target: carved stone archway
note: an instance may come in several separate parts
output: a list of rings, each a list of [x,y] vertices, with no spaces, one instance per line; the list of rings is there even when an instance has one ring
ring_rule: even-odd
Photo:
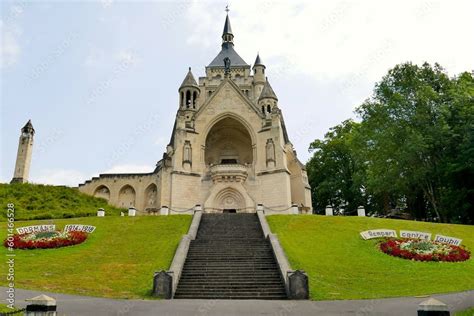
[[[109,201],[110,197],[110,191],[108,187],[104,185],[99,185],[94,191],[93,197],[94,196],[99,198],[103,198]]]
[[[228,183],[224,182],[214,184],[209,195],[204,203],[204,212],[219,213],[230,209],[242,213],[251,212],[255,212],[255,203],[240,182]]]

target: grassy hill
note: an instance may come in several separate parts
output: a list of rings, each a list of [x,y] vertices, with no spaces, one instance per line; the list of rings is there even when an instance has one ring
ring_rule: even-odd
[[[174,215],[172,216],[110,217],[97,217],[66,219],[56,219],[45,221],[16,222],[16,227],[49,222],[56,224],[56,229],[61,229],[67,224],[82,224],[93,225],[97,227],[84,243],[74,246],[55,249],[23,250],[15,250],[15,284],[17,288],[66,293],[116,298],[141,298],[150,297],[153,273],[162,269],[168,269],[182,235],[186,233],[193,217],[186,215]],[[6,286],[6,260],[2,260],[0,267],[0,286]],[[6,223],[0,223],[0,237],[3,242],[6,236]],[[0,246],[0,255],[5,259],[6,247]]]
[[[80,217],[95,215],[99,207],[106,209],[106,215],[118,215],[124,210],[109,205],[106,200],[89,196],[80,192],[74,188],[59,186],[28,184],[0,184],[0,204],[4,211],[0,213],[0,221],[5,221],[6,217],[5,211],[7,203],[14,203],[15,207],[15,216],[16,220],[46,219]]]
[[[440,262],[418,262],[392,257],[377,250],[377,240],[363,240],[359,235],[360,231],[382,228],[400,230],[412,230],[430,232],[434,235],[439,234],[461,238],[463,242],[472,252],[474,248],[474,226],[441,224],[376,218],[308,216],[274,215],[267,218],[272,231],[277,234],[293,268],[305,270],[309,276],[311,298],[317,300],[352,299],[365,299],[404,296],[412,296],[468,290],[474,289],[474,257],[465,262],[452,263]]]
[[[465,246],[474,250],[474,226],[442,224],[372,218],[287,215],[272,215],[267,218],[273,232],[277,233],[293,268],[306,270],[310,278],[311,300],[349,299],[367,299],[388,297],[425,295],[474,289],[474,259],[458,263],[419,262],[400,259],[381,253],[377,248],[377,240],[361,240],[359,231],[378,228],[416,230],[462,238]],[[42,250],[16,250],[15,264],[16,284],[19,288],[116,298],[150,298],[153,272],[168,268],[180,239],[188,230],[192,217],[188,215],[172,215],[174,216],[110,217],[91,217],[40,221],[16,222],[16,227],[42,223],[53,223],[60,229],[67,224],[88,224],[96,226],[96,230],[85,243],[70,247]],[[6,237],[6,223],[0,223],[0,240]],[[0,272],[0,286],[5,286],[6,277]],[[0,246],[0,256],[5,256],[6,249]],[[1,271],[7,271],[4,261],[0,266]]]

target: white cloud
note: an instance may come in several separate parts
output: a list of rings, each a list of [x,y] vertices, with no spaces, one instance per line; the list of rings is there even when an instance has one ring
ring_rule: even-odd
[[[36,174],[32,174],[30,181],[32,183],[42,184],[61,185],[76,187],[81,183],[92,178],[94,176],[98,176],[99,172],[95,174],[87,174],[77,170],[71,169],[45,169],[40,171]],[[152,172],[155,167],[150,165],[126,164],[116,165],[107,170],[99,173],[145,173]]]
[[[21,53],[21,49],[18,40],[19,33],[16,31],[11,29],[7,29],[2,21],[0,24],[1,43],[0,52],[0,68],[6,68],[12,66],[17,63],[19,57]]]
[[[474,10],[474,1],[459,1],[454,5],[448,1],[407,1],[387,2],[373,1],[328,1],[276,2],[238,1],[232,3],[230,15],[236,49],[247,62],[253,62],[258,50],[267,66],[270,77],[274,68],[283,67],[286,73],[306,73],[316,78],[331,79],[358,74],[371,81],[377,80],[396,64],[410,60],[417,63],[425,61],[442,63],[453,74],[474,68],[474,40],[474,19],[470,16]],[[225,14],[214,2],[194,2],[186,12],[191,31],[188,39],[188,43],[202,47],[217,46],[220,40]]]
[[[169,136],[168,138],[164,136],[158,136],[157,139],[156,139],[154,144],[158,146],[165,147],[167,144],[169,140]]]
[[[89,50],[88,54],[85,59],[84,64],[84,66],[93,68],[103,66],[106,60],[105,52],[102,50],[96,47],[90,47]]]
[[[67,169],[47,169],[41,171],[36,175],[32,175],[30,182],[35,183],[41,184],[62,185],[77,187],[79,183],[82,183],[86,180],[92,177],[83,173],[77,170]]]
[[[116,165],[105,171],[100,173],[146,173],[151,172],[154,170],[154,166],[148,165],[127,164],[124,164],[120,165]]]
[[[123,51],[119,51],[116,55],[116,61],[120,64],[125,64],[134,65],[138,64],[141,60],[137,54],[131,50],[121,50]]]

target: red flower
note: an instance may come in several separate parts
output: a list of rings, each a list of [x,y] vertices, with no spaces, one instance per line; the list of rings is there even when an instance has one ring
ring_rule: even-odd
[[[463,247],[432,242],[435,250],[440,247],[443,249],[442,253],[434,251],[430,253],[429,251],[418,251],[414,248],[407,247],[410,241],[419,242],[418,240],[408,239],[389,239],[379,244],[379,247],[381,251],[389,255],[411,260],[424,261],[437,261],[456,262],[468,260],[470,257],[470,252]],[[448,252],[447,254],[443,253],[446,249],[447,248]],[[402,249],[400,245],[405,244]]]
[[[36,249],[57,248],[62,247],[69,246],[82,243],[86,240],[88,235],[84,232],[73,231],[68,233],[65,235],[59,235],[51,238],[45,239],[25,239],[30,234],[14,235],[13,238],[13,248],[20,249]],[[6,239],[3,246],[8,247],[9,242]]]

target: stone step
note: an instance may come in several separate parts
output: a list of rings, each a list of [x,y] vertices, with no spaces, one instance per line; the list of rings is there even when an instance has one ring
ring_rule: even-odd
[[[196,239],[191,241],[189,249],[174,298],[203,299],[286,299],[285,289],[270,244],[264,237],[257,216],[253,214],[203,214],[201,220]]]
[[[179,294],[174,297],[176,299],[206,299],[229,300],[253,300],[257,299],[268,300],[283,300],[287,299],[286,295],[269,295],[261,294],[257,296],[253,294],[249,295],[244,294],[240,295],[220,295],[212,294],[208,295],[204,294]]]
[[[281,288],[248,288],[242,289],[222,288],[218,288],[214,289],[210,288],[205,289],[199,288],[187,288],[185,289],[179,288],[179,292],[177,291],[176,293],[197,293],[195,294],[204,293],[226,294],[231,293],[255,293],[278,294],[284,294],[286,289],[279,287]]]

